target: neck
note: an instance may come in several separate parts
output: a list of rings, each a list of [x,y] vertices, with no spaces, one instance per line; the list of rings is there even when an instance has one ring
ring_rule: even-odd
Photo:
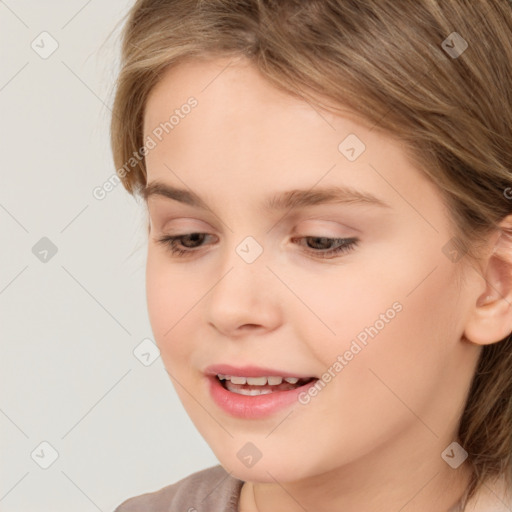
[[[471,470],[467,461],[455,470],[448,466],[440,456],[429,460],[424,453],[411,453],[409,457],[398,458],[404,462],[392,469],[391,465],[379,465],[370,459],[358,461],[357,467],[352,465],[329,472],[295,481],[267,483],[257,482],[245,482],[240,499],[240,512],[277,512],[283,510],[290,512],[304,512],[304,510],[314,510],[318,512],[341,510],[345,512],[397,512],[430,512],[434,510],[445,512],[461,512],[465,496],[471,477]],[[425,453],[440,453],[444,450],[430,446]],[[441,447],[450,444],[440,442]]]
[[[261,490],[258,485],[251,482],[245,482],[243,486],[240,501],[241,505],[240,512],[276,512],[283,509],[284,503],[288,512],[304,512],[304,510],[314,510],[303,503],[308,503],[311,508],[313,500],[307,499],[302,493],[298,499],[294,497],[295,490],[290,491],[287,486],[281,495],[276,497],[275,503],[270,501],[273,497],[265,490]],[[449,491],[438,492],[437,497],[442,494],[444,498],[436,501],[443,505],[436,505],[436,510],[451,512],[463,512],[469,480],[463,484],[458,484]],[[428,502],[429,497],[421,500],[414,496],[398,508],[384,505],[385,501],[376,502],[376,507],[371,509],[380,512],[394,512],[398,510],[402,512],[432,512],[432,501]],[[323,504],[314,509],[318,511],[340,510],[339,505],[327,504],[335,500],[323,500]],[[360,511],[362,507],[369,511],[363,503],[350,509],[342,505],[344,511]]]

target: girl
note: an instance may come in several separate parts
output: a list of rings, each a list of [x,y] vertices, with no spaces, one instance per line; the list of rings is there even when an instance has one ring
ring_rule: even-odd
[[[117,172],[127,192],[142,197],[148,214],[147,302],[151,325],[167,372],[188,414],[221,463],[164,488],[125,500],[115,512],[212,511],[251,512],[312,511],[493,512],[512,510],[512,68],[512,6],[509,0],[147,0],[136,1],[123,33],[122,63],[112,115],[112,146]]]

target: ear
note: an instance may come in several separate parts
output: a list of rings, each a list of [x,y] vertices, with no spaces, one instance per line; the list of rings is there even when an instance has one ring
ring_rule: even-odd
[[[484,290],[478,297],[468,320],[464,333],[464,337],[475,344],[484,345],[492,344],[500,341],[507,337],[512,331],[512,214],[500,223],[497,235],[492,237],[486,256],[480,267],[483,271],[481,275],[484,279]]]

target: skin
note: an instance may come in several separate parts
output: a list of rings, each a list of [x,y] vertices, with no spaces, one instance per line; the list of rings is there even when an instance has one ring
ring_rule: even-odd
[[[348,512],[448,510],[461,497],[469,481],[467,461],[454,470],[440,456],[447,446],[457,439],[458,424],[482,345],[498,341],[512,329],[509,308],[483,310],[484,304],[499,302],[484,275],[486,268],[463,267],[464,259],[454,263],[441,250],[454,234],[439,192],[408,160],[400,143],[360,123],[352,116],[333,115],[271,87],[246,60],[217,59],[203,62],[187,62],[167,71],[148,99],[144,120],[145,137],[193,95],[199,103],[146,157],[148,183],[157,180],[198,193],[212,208],[206,211],[159,196],[148,197],[149,240],[146,277],[149,318],[161,357],[188,414],[225,469],[244,482],[239,510],[249,512],[342,510]],[[364,328],[374,324],[397,300],[403,308],[308,405],[299,404],[260,420],[235,419],[216,406],[209,394],[204,368],[215,363],[268,366],[303,375],[321,376]],[[284,190],[337,184],[373,194],[391,206],[326,204],[288,212],[265,212],[257,206],[269,195]],[[189,257],[176,256],[156,239],[165,235],[181,235],[194,232],[208,233]],[[333,245],[315,246],[311,239],[292,242],[293,237],[359,238],[353,250],[326,260],[315,256]],[[347,134],[356,134],[367,149],[352,163],[337,148]],[[264,252],[249,265],[235,251],[246,236],[254,236]],[[236,454],[247,441],[257,446],[263,456],[252,468],[245,467]],[[503,314],[499,329],[489,327],[498,314]]]

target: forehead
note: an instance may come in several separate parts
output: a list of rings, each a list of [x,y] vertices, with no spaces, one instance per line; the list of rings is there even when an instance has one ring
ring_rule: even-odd
[[[152,90],[146,103],[144,122],[144,131],[147,135],[174,116],[172,124],[163,135],[169,144],[186,142],[193,134],[198,142],[229,142],[229,149],[234,150],[237,143],[251,141],[251,148],[257,148],[261,154],[272,151],[284,153],[290,148],[293,152],[313,150],[317,153],[334,152],[335,157],[339,156],[335,142],[341,136],[356,132],[362,137],[379,140],[371,130],[363,135],[362,120],[345,106],[337,105],[338,109],[344,112],[343,117],[324,110],[304,99],[299,98],[275,87],[245,58],[218,58],[186,61],[170,68]],[[191,109],[187,103],[192,98],[196,105]],[[179,144],[181,148],[186,149],[186,145]]]
[[[150,92],[146,105],[146,128],[158,121],[158,117],[153,117],[154,109],[169,108],[171,111],[186,102],[190,96],[195,96],[199,102],[214,101],[219,110],[230,112],[230,105],[245,103],[249,104],[258,103],[281,105],[285,108],[293,107],[312,110],[308,104],[273,86],[264,78],[253,64],[246,58],[232,58],[221,57],[208,59],[189,59],[169,68]],[[170,101],[176,105],[163,104]]]
[[[160,129],[161,138],[146,156],[148,181],[158,180],[180,188],[189,188],[201,195],[214,193],[226,201],[243,201],[242,197],[267,196],[273,191],[334,185],[351,187],[368,192],[388,202],[397,201],[397,191],[409,191],[422,185],[429,186],[424,177],[413,169],[400,142],[362,124],[347,109],[347,116],[336,115],[284,92],[270,85],[248,61],[224,58],[212,60],[188,61],[167,70],[148,98],[144,120],[144,135],[154,137],[155,130]],[[340,148],[348,139],[360,145],[361,155],[350,161]],[[425,189],[409,199],[419,203],[432,199]],[[197,102],[193,108],[185,108],[191,97]]]

